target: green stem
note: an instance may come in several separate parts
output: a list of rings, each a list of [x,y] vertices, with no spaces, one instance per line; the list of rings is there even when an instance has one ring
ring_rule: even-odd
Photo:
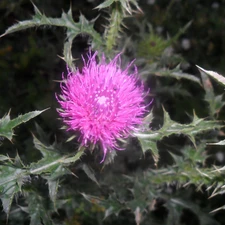
[[[110,20],[109,18],[110,23],[108,28],[106,32],[106,49],[108,53],[110,53],[115,45],[118,37],[119,37],[119,33],[121,30],[121,26],[123,18],[123,13],[119,4],[120,3],[116,3],[114,8],[112,10]]]

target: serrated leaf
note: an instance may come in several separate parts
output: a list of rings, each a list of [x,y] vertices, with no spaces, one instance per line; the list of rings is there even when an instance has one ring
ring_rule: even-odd
[[[73,40],[78,34],[85,33],[89,34],[92,38],[92,48],[96,48],[99,49],[102,44],[102,39],[100,35],[94,28],[94,24],[95,20],[91,21],[89,21],[81,14],[77,23],[73,19],[71,7],[67,13],[63,12],[60,18],[54,18],[48,17],[40,12],[37,7],[33,4],[35,13],[31,20],[26,20],[18,23],[8,28],[0,37],[2,37],[8,34],[26,29],[35,27],[44,26],[52,26],[65,27],[67,30],[66,35],[67,33],[67,40],[64,45],[64,57],[62,57],[73,72],[75,68],[73,64],[74,58],[73,60],[71,52],[72,42]]]
[[[14,197],[16,193],[20,191],[20,190],[16,184],[17,183],[8,183],[5,187],[6,191],[0,194],[3,196],[1,197],[2,205],[4,211],[7,215],[7,217],[8,217],[11,207],[12,202]]]
[[[74,157],[72,162],[71,157],[70,157],[66,155],[64,156],[60,154],[57,148],[58,147],[56,143],[53,145],[46,145],[39,140],[34,136],[33,139],[35,147],[42,153],[43,157],[37,162],[30,165],[29,172],[31,174],[41,174],[43,178],[47,180],[49,191],[49,195],[51,200],[52,200],[54,208],[56,209],[56,200],[59,184],[59,178],[64,175],[68,174],[72,174],[65,166],[64,160],[65,161],[68,157],[72,163],[73,162],[75,161]]]
[[[99,184],[95,176],[94,172],[88,165],[84,164],[83,163],[82,168],[83,170],[89,178],[93,181],[99,186]]]
[[[145,152],[148,150],[151,150],[152,154],[155,164],[157,164],[159,159],[159,155],[157,145],[158,144],[154,141],[149,140],[142,138],[138,138],[139,141],[141,145],[142,151]]]
[[[137,2],[137,0],[119,0],[121,4],[122,5],[124,10],[128,12],[130,14],[132,14],[132,12],[135,12],[131,6],[130,2],[131,3],[132,3],[137,10],[142,13],[143,13]]]
[[[209,107],[209,115],[212,117],[214,117],[214,115],[219,113],[222,108],[225,104],[225,102],[223,100],[223,94],[215,96],[214,89],[210,79],[209,80],[209,76],[204,72],[201,72],[202,83],[205,91],[205,98],[204,98],[207,103],[208,101]]]
[[[68,27],[68,28],[76,30],[77,29],[75,25],[74,27],[73,21],[70,10],[67,14],[63,12],[61,18],[53,18],[47,17],[39,11],[39,9],[33,4],[34,9],[35,13],[31,20],[26,20],[13,25],[6,30],[5,33],[0,36],[1,37],[5,36],[5,35],[19,31],[30,28],[37,27],[45,25],[46,26],[55,26]]]
[[[146,130],[148,130],[151,123],[154,117],[152,110],[151,110],[149,114],[146,116],[145,117],[141,125],[141,129]]]
[[[138,139],[140,142],[142,147],[142,151],[144,152],[148,149],[152,151],[154,159],[155,159],[155,163],[157,163],[159,158],[157,146],[157,142],[161,140],[165,137],[167,137],[174,134],[176,135],[180,135],[182,134],[187,136],[193,143],[195,146],[195,135],[205,131],[214,129],[219,128],[223,127],[222,126],[219,122],[215,121],[206,120],[199,118],[194,114],[194,116],[193,121],[189,124],[181,124],[171,120],[169,115],[163,108],[164,112],[164,121],[163,125],[159,130],[153,131],[150,130],[145,132],[134,133],[134,134]]]
[[[74,156],[65,158],[63,161],[64,164],[68,164],[73,163],[80,159],[81,156],[83,155],[85,147],[84,149],[82,146]]]
[[[49,201],[48,204],[45,199],[41,196],[36,193],[35,191],[31,191],[27,196],[28,209],[30,218],[30,225],[37,225],[42,224],[49,225],[53,225],[53,223],[49,214],[49,212],[46,207],[47,206],[49,205]]]
[[[193,75],[186,73],[184,73],[184,72],[180,70],[179,65],[177,67],[172,70],[166,69],[162,69],[158,70],[158,69],[151,71],[153,73],[157,76],[167,77],[171,77],[177,79],[177,80],[184,79],[192,81],[199,84],[200,86],[201,84],[201,82],[199,78]]]
[[[3,165],[5,166],[0,166],[0,199],[1,199],[4,212],[8,215],[9,214],[12,202],[13,199],[15,194],[21,191],[21,189],[24,179],[27,179],[26,171],[22,169],[14,167],[14,165],[10,163],[11,164]]]
[[[57,146],[52,145],[46,146],[44,143],[40,142],[34,135],[33,139],[35,147],[42,153],[43,157],[42,159],[37,162],[30,165],[30,173],[33,174],[39,174],[46,173],[51,174],[51,179],[56,179],[60,176],[64,174],[67,174],[69,172],[63,167],[67,164],[70,164],[75,162],[80,159],[84,149],[82,148],[73,156],[72,157],[67,155],[61,155],[57,150]]]
[[[44,157],[37,162],[30,165],[30,173],[33,174],[37,174],[48,173],[52,175],[50,176],[55,176],[55,178],[57,178],[59,174],[63,174],[62,169],[62,163],[65,157],[66,156],[62,156],[53,145],[49,145],[47,146],[39,140],[34,136],[33,135],[33,140],[35,148],[37,148],[42,154],[43,156]]]
[[[46,110],[41,110],[43,111],[35,111],[27,113],[23,115],[21,115],[14,119],[10,120],[10,116],[9,113],[4,117],[0,120],[0,136],[3,136],[10,140],[12,140],[13,134],[14,134],[12,129],[19,125],[26,122],[35,117],[39,115]]]
[[[76,70],[76,66],[75,68],[74,61],[75,61],[72,56],[71,47],[72,49],[73,39],[79,34],[88,34],[92,39],[91,44],[92,42],[92,49],[101,49],[102,43],[102,39],[99,33],[96,32],[94,28],[94,23],[96,19],[89,21],[81,14],[79,18],[79,22],[76,23],[73,20],[72,15],[72,13],[68,19],[70,19],[71,23],[75,23],[75,24],[76,26],[76,30],[72,29],[67,27],[67,33],[66,31],[68,42],[67,40],[64,44],[63,55],[64,55],[63,59],[67,64],[72,72],[75,72]]]
[[[134,11],[131,6],[130,3],[132,3],[135,7],[136,8],[141,12],[142,12],[142,11],[138,5],[137,1],[135,0],[105,0],[105,1],[96,7],[95,9],[101,9],[106,8],[112,5],[114,2],[117,3],[119,2],[121,5],[123,9],[124,13],[127,12],[130,14],[132,14],[132,11]]]
[[[57,195],[59,184],[59,179],[55,180],[54,178],[54,180],[48,179],[48,183],[49,193],[50,198],[53,203],[55,209],[56,209],[56,205],[55,207]]]
[[[38,123],[35,122],[35,126],[40,142],[41,142],[47,145],[47,144],[50,145],[49,138],[50,138],[50,134],[48,134],[40,127]]]
[[[20,168],[24,168],[25,170],[26,167],[22,161],[18,153],[17,153],[13,161],[14,161],[14,163],[15,167]]]
[[[221,75],[213,71],[206,70],[197,65],[196,65],[199,70],[205,73],[213,78],[223,85],[225,85],[225,77],[224,77]]]
[[[60,156],[56,154],[52,154],[52,156],[49,156],[51,155],[42,158],[42,159],[35,163],[31,163],[30,168],[30,173],[32,174],[36,174],[49,173],[53,174],[62,163],[64,159],[64,157],[60,157]]]
[[[116,0],[107,0],[105,1],[96,7],[95,9],[101,9],[109,7],[113,2],[116,2]]]
[[[10,158],[9,157],[4,155],[0,155],[0,162],[3,161],[10,161]]]
[[[51,155],[53,156],[56,155],[58,156],[59,154],[56,149],[55,149],[53,145],[48,145],[42,142],[33,135],[33,139],[34,147],[39,150],[44,157],[47,157]]]

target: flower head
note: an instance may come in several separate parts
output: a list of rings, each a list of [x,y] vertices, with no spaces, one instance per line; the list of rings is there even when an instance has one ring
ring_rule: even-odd
[[[59,98],[57,97],[58,101],[61,106],[59,113],[69,130],[79,131],[81,144],[85,146],[89,144],[100,144],[101,147],[104,153],[103,161],[104,161],[107,151],[114,148],[119,149],[116,142],[117,138],[123,138],[127,137],[136,129],[137,125],[141,124],[143,119],[143,115],[146,111],[144,103],[144,86],[138,82],[137,68],[133,73],[129,74],[128,70],[130,66],[129,64],[125,70],[121,70],[118,64],[118,60],[120,59],[120,55],[118,55],[110,62],[107,64],[103,55],[99,63],[96,60],[97,53],[92,55],[89,55],[89,59],[85,63],[81,73],[78,71],[69,73],[66,80],[61,83],[61,94]]]

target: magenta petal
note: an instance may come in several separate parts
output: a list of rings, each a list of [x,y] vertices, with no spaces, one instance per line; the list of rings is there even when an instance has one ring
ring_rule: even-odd
[[[89,143],[95,144],[100,143],[101,146],[104,153],[103,162],[107,153],[107,149],[112,148],[118,149],[116,142],[117,138],[121,138],[129,136],[132,132],[143,120],[143,116],[146,111],[146,108],[144,104],[144,89],[143,85],[138,83],[137,67],[133,73],[129,73],[129,68],[131,64],[124,70],[121,70],[118,64],[120,64],[120,54],[115,57],[111,62],[106,63],[103,55],[100,63],[95,62],[97,53],[93,55],[89,55],[89,60],[85,62],[81,73],[77,70],[75,73],[69,72],[67,79],[61,83],[61,94],[56,98],[62,108],[58,111],[64,122],[67,125],[69,130],[79,131],[81,136],[79,140],[81,140],[81,144],[86,146]]]

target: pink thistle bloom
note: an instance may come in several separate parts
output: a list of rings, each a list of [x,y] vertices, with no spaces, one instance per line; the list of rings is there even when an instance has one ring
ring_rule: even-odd
[[[106,63],[104,56],[102,58],[100,64],[96,60],[97,51],[94,55],[90,55],[81,72],[78,71],[69,73],[67,79],[61,83],[61,94],[57,99],[61,107],[58,111],[64,122],[67,126],[69,130],[79,131],[80,135],[80,141],[83,146],[86,146],[90,144],[100,144],[104,154],[102,161],[104,161],[107,151],[111,149],[115,149],[119,150],[116,141],[119,138],[127,138],[133,131],[137,131],[137,126],[142,123],[144,114],[146,112],[146,108],[144,104],[144,87],[138,80],[137,69],[132,73],[127,72],[131,64],[127,66],[126,70],[121,70],[117,63],[120,58],[120,54],[115,57],[111,62]]]

